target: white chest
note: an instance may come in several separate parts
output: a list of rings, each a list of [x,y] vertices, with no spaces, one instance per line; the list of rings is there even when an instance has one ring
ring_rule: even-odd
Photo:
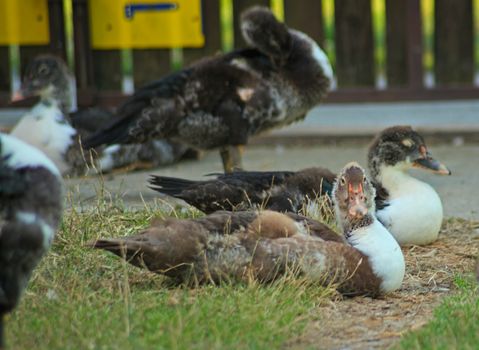
[[[39,103],[22,118],[12,131],[11,134],[42,151],[52,160],[62,173],[68,170],[68,165],[65,161],[64,156],[69,147],[72,145],[74,136],[76,135],[76,131],[64,118],[62,113],[58,107],[53,104],[49,106]]]
[[[405,174],[405,177],[397,180],[396,185],[390,189],[383,183],[388,190],[390,195],[388,202],[389,206],[377,212],[378,219],[382,222],[401,245],[406,244],[426,244],[436,240],[442,223],[443,215],[443,210],[441,201],[435,190],[428,184],[418,180]]]
[[[382,280],[381,287],[382,292],[386,293],[396,290],[401,286],[405,272],[405,261],[400,247],[396,241],[387,230],[376,218],[370,226],[355,230],[352,236],[348,240],[350,244],[364,254],[368,256],[371,266],[375,274]]]

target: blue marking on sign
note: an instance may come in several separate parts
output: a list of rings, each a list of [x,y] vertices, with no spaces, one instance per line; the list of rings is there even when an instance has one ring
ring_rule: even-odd
[[[133,19],[135,12],[142,11],[166,11],[175,10],[179,7],[178,3],[172,2],[162,2],[160,3],[139,3],[129,4],[125,5],[125,15],[127,19]]]

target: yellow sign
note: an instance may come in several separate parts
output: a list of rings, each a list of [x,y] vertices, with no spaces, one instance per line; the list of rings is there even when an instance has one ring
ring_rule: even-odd
[[[143,0],[89,0],[89,7],[92,41],[92,46],[97,49],[142,48],[198,47],[204,46],[204,39],[201,22],[201,0],[177,0],[173,1]]]
[[[43,45],[49,43],[48,8],[47,0],[0,0],[0,45],[9,45],[13,44],[26,45]]]

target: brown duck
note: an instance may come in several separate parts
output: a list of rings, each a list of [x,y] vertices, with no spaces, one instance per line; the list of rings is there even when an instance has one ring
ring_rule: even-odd
[[[341,172],[333,190],[333,199],[338,220],[344,234],[340,236],[323,224],[296,214],[286,214],[270,211],[228,212],[222,211],[197,219],[168,219],[156,222],[149,228],[134,236],[114,239],[101,239],[93,243],[94,247],[110,251],[134,265],[184,281],[217,282],[226,279],[245,280],[255,278],[262,282],[270,281],[293,269],[306,278],[327,284],[336,283],[340,292],[350,295],[366,294],[375,295],[395,290],[401,285],[404,274],[404,259],[400,248],[392,236],[376,219],[374,213],[374,188],[366,177],[363,169],[356,163],[350,163]]]

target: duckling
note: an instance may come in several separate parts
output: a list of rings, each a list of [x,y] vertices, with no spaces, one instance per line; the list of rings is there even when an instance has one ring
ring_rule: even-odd
[[[339,292],[350,295],[366,294],[377,295],[390,292],[400,287],[404,276],[404,260],[400,247],[392,236],[374,215],[374,189],[361,167],[356,163],[350,163],[342,169],[334,186],[332,195],[339,224],[344,234],[340,236],[323,224],[291,213],[284,214],[272,211],[246,211],[232,212],[222,211],[197,219],[168,219],[156,222],[149,228],[134,236],[112,239],[100,239],[93,243],[93,247],[107,250],[123,258],[133,265],[185,281],[218,282],[224,279],[248,280],[253,277],[264,283],[273,280],[287,271],[297,270],[303,277],[329,285],[337,283]]]
[[[332,80],[332,69],[327,57],[317,44],[304,33],[291,29],[277,20],[270,10],[264,7],[255,6],[245,11],[241,18],[242,35],[250,47],[229,53],[206,58],[181,71],[174,73],[141,88],[118,109],[119,119],[106,128],[93,135],[85,141],[85,147],[96,147],[103,144],[144,142],[160,137],[180,141],[199,149],[219,148],[225,172],[230,172],[236,168],[241,168],[241,150],[251,136],[272,128],[287,125],[304,118],[307,111],[319,103],[327,92]]]
[[[50,55],[39,55],[27,67],[22,84],[21,93],[22,97],[39,96],[40,100],[19,122],[12,130],[11,134],[40,149],[53,161],[64,175],[84,175],[89,167],[98,168],[105,172],[121,167],[140,162],[147,163],[153,166],[168,164],[180,159],[188,149],[185,145],[176,144],[163,140],[156,140],[143,145],[114,145],[103,150],[98,149],[98,160],[92,159],[88,153],[83,151],[80,145],[82,139],[96,131],[100,127],[112,122],[115,117],[113,113],[97,108],[92,108],[81,111],[71,112],[76,110],[76,90],[73,76],[64,61],[57,57]]]
[[[34,269],[42,257],[50,247],[61,218],[62,208],[62,183],[61,174],[52,161],[37,149],[11,136],[0,133],[0,349],[4,346],[3,332],[5,315],[11,312],[17,305]]]
[[[439,196],[432,186],[410,175],[407,170],[414,168],[427,170],[440,175],[450,175],[451,171],[443,164],[432,157],[428,150],[423,137],[408,126],[397,126],[386,129],[378,135],[371,145],[368,157],[368,163],[371,175],[376,183],[376,186],[382,194],[378,199],[382,206],[376,213],[378,218],[393,235],[401,245],[410,244],[422,245],[430,243],[437,239],[443,218],[443,210],[441,200]]]
[[[369,148],[368,163],[373,183],[376,188],[376,213],[378,218],[401,244],[427,244],[437,239],[443,216],[442,206],[439,196],[431,186],[411,176],[406,170],[413,168],[428,170],[440,175],[450,175],[449,169],[431,156],[421,135],[408,126],[395,126],[383,130],[375,139]],[[302,211],[304,204],[324,194],[329,194],[336,176],[325,168],[309,168],[295,172],[288,171],[272,172],[234,172],[230,174],[222,174],[215,179],[204,181],[194,181],[153,175],[149,181],[153,190],[181,199],[207,213],[220,209],[232,210],[262,207],[278,211],[290,211],[298,213]]]

